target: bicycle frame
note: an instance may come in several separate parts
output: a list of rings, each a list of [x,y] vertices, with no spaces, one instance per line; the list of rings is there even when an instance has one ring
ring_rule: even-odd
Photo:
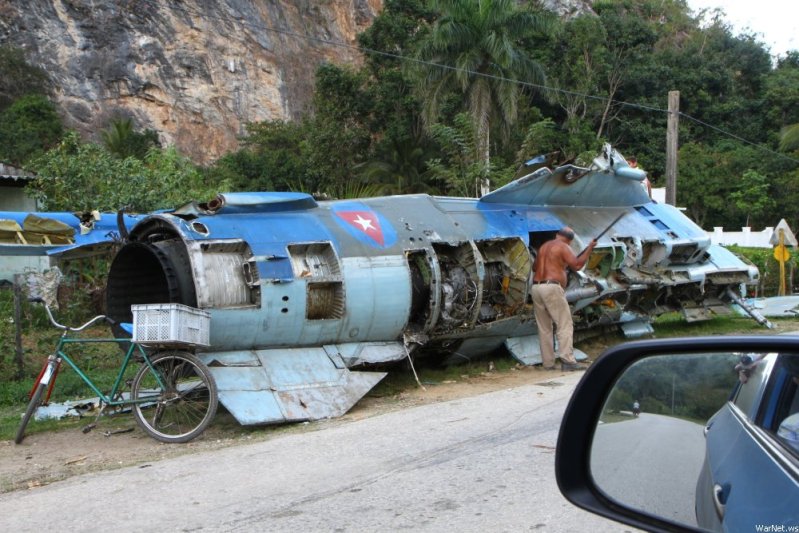
[[[69,337],[65,335],[69,332],[65,332],[60,338],[53,356],[66,362],[91,389],[105,405],[113,407],[138,403],[152,402],[152,399],[147,398],[138,400],[130,399],[116,399],[121,390],[125,373],[134,357],[138,355],[142,357],[144,362],[150,369],[160,386],[165,386],[161,375],[154,369],[146,352],[141,345],[127,338],[91,338]],[[99,344],[103,343],[120,345],[125,342],[130,344],[126,351],[118,373],[111,389],[106,395],[90,377],[83,371],[79,365],[65,350],[66,345],[73,344],[88,344],[91,343]]]
[[[19,445],[24,438],[27,425],[38,407],[48,401],[61,364],[64,360],[99,398],[100,406],[98,418],[106,407],[130,406],[137,424],[149,435],[159,441],[169,443],[185,443],[198,436],[207,428],[216,412],[218,404],[216,384],[207,366],[193,354],[182,350],[171,350],[155,352],[150,356],[142,345],[129,338],[103,338],[81,337],[78,333],[103,320],[113,324],[117,324],[105,315],[98,315],[79,327],[70,327],[57,323],[47,303],[39,298],[32,298],[32,302],[43,303],[52,326],[63,330],[55,347],[35,382],[28,405],[23,415],[14,440]],[[81,368],[76,350],[69,350],[69,344],[111,343],[118,348],[128,345],[111,389],[106,394]],[[130,397],[123,398],[126,374],[135,358],[138,364],[140,357],[142,362],[130,381]],[[129,333],[131,324],[120,324]],[[90,424],[83,431],[88,432],[96,424]],[[46,400],[41,401],[46,388]]]

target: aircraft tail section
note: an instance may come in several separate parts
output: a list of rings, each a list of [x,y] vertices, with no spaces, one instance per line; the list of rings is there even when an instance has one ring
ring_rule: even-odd
[[[512,204],[549,206],[592,207],[632,207],[652,202],[644,185],[646,174],[642,169],[632,167],[617,151],[608,145],[589,167],[582,167],[571,164],[560,166],[552,170],[544,166],[480,198],[479,202],[485,204]]]

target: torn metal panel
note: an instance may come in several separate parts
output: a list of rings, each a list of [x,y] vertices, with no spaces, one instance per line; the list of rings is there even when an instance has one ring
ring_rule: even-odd
[[[790,296],[781,296],[766,298],[748,298],[742,299],[748,308],[756,310],[766,317],[796,317],[799,313],[799,295],[792,295]],[[748,315],[749,312],[739,306],[735,306],[736,311],[743,315]]]
[[[647,192],[640,185],[646,175],[644,171],[630,167],[619,153],[607,146],[602,155],[595,159],[592,168],[581,168],[571,165],[556,168],[554,171],[547,168],[542,168],[482,197],[481,202],[495,203],[559,206],[628,207],[645,204],[650,202]],[[635,183],[637,187],[629,187],[630,183]]]
[[[230,307],[257,306],[260,302],[260,282],[257,269],[251,266],[253,259],[253,254],[246,242],[238,240],[224,240],[194,241],[187,244],[187,251],[189,256],[186,260],[191,263],[195,281],[195,290],[197,297],[197,306],[203,308],[212,306],[222,308]]]
[[[343,360],[344,364],[349,368],[362,365],[388,363],[401,360],[409,356],[402,342],[365,342],[363,343],[347,343],[323,346],[329,354],[334,353]]]
[[[621,329],[625,337],[630,338],[639,338],[644,336],[654,334],[654,329],[648,319],[636,319],[621,324]]]
[[[119,232],[116,213],[94,213],[89,214],[12,212],[0,211],[0,280],[12,281],[15,274],[31,271],[43,271],[58,265],[59,261],[92,256],[107,253],[119,240]],[[131,216],[123,216],[122,220],[126,227],[132,228],[138,219]]]
[[[201,359],[208,364],[216,383],[220,401],[241,424],[248,425],[321,419],[342,415],[387,374],[380,372],[352,372],[336,362],[324,348],[290,348],[286,349],[205,353],[200,354]]]
[[[539,335],[528,335],[526,336],[509,338],[505,340],[505,345],[512,356],[521,363],[529,366],[542,364]],[[576,361],[582,361],[588,358],[586,354],[575,347],[574,354]]]
[[[274,391],[264,390],[243,390],[237,387],[225,389],[218,389],[219,402],[229,411],[241,425],[256,425],[283,422],[287,421]],[[223,372],[215,370],[213,375],[218,381]]]
[[[39,406],[34,415],[34,420],[60,419],[69,416],[79,417],[96,415],[101,405],[99,397],[57,403],[53,402]],[[130,410],[129,406],[126,410]]]

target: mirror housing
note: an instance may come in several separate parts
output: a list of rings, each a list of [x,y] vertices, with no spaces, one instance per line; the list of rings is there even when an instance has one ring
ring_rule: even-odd
[[[799,335],[779,336],[718,336],[639,341],[621,344],[606,351],[587,370],[578,384],[565,411],[558,438],[555,461],[556,478],[560,490],[566,499],[578,507],[601,516],[648,531],[702,531],[697,528],[633,508],[606,495],[598,486],[593,477],[590,463],[595,433],[605,406],[611,392],[619,379],[631,365],[644,359],[665,354],[672,355],[720,352],[738,353],[751,352],[762,352],[799,353]],[[755,492],[757,486],[748,488]]]

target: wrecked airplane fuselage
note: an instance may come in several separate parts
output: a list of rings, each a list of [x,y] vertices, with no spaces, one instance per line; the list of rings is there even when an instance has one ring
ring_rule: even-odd
[[[529,290],[536,249],[565,224],[576,230],[575,253],[621,215],[625,215],[601,237],[583,272],[571,274],[567,295],[573,306],[576,332],[617,324],[645,329],[653,316],[678,309],[690,320],[706,318],[713,311],[728,311],[728,289],[740,294],[742,284],[755,283],[758,272],[721,247],[712,246],[705,232],[672,206],[651,202],[642,184],[644,172],[629,167],[623,157],[608,147],[590,168],[542,168],[477,200],[416,195],[319,202],[302,193],[239,193],[219,195],[214,201],[145,217],[133,229],[111,266],[107,288],[108,314],[120,322],[130,322],[132,304],[180,303],[211,312],[210,347],[198,353],[216,377],[220,400],[242,424],[315,419],[343,414],[385,374],[377,372],[350,372],[354,368],[401,360],[411,354],[469,358],[506,345],[514,356],[529,364],[540,362]]]

